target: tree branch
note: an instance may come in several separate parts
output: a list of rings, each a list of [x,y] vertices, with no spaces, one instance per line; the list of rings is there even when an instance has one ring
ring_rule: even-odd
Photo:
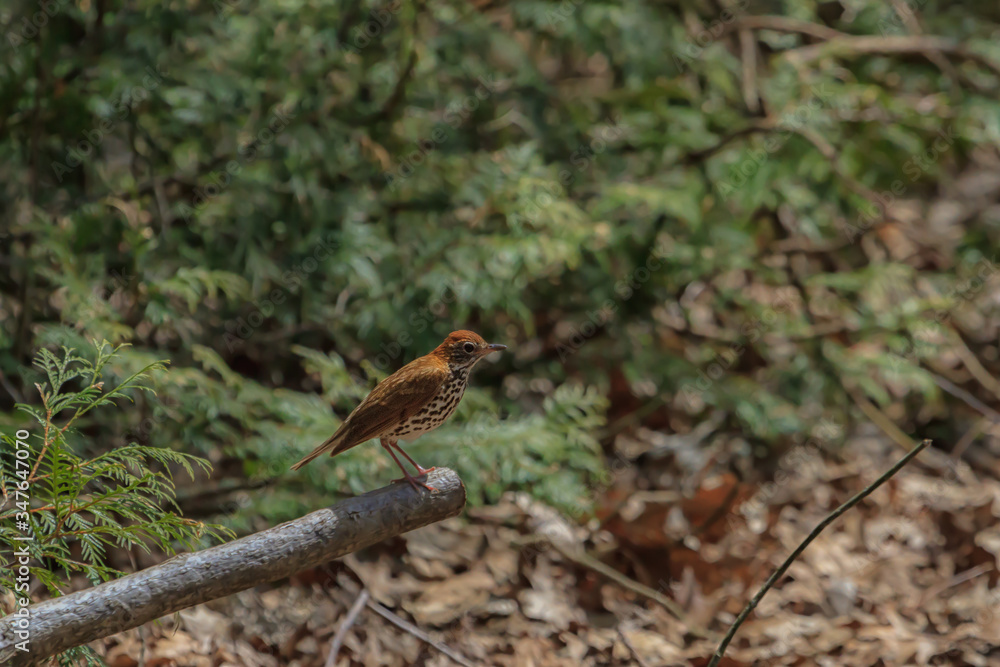
[[[799,33],[820,40],[828,40],[852,36],[847,33],[836,30],[820,24],[785,16],[763,15],[750,15],[741,17],[725,29],[727,33],[735,30],[752,29],[761,29],[787,33]]]
[[[960,42],[942,37],[919,35],[883,36],[864,35],[866,36],[841,36],[822,43],[786,50],[782,55],[793,63],[804,64],[826,57],[852,57],[866,55],[916,55],[926,57],[933,53],[941,53],[958,57],[974,62],[1000,78],[1000,65],[987,56],[968,49]]]
[[[459,514],[465,505],[465,488],[454,471],[439,467],[430,473],[427,482],[437,490],[417,492],[407,484],[393,484],[235,541],[197,552],[179,555],[156,566],[98,586],[28,607],[28,653],[17,649],[16,644],[25,640],[14,632],[21,617],[9,616],[0,620],[0,664],[11,667],[33,664],[70,648],[133,628],[174,612],[288,576],[395,536]]]

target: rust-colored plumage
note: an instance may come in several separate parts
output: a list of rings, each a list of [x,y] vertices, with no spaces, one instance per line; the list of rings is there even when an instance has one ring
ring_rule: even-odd
[[[379,383],[346,419],[331,437],[291,468],[297,469],[326,452],[333,456],[376,437],[403,471],[405,478],[411,485],[429,487],[413,478],[395,455],[398,450],[422,475],[433,469],[424,469],[399,447],[398,439],[411,440],[437,427],[449,417],[457,406],[464,392],[470,371],[477,362],[491,352],[506,349],[505,345],[489,344],[479,335],[468,330],[453,331],[433,352],[412,361]]]

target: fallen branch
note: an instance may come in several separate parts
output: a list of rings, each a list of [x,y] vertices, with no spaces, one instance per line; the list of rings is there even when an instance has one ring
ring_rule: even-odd
[[[722,658],[729,644],[742,624],[774,584],[781,578],[796,559],[805,549],[826,527],[888,480],[919,453],[931,444],[931,440],[925,439],[902,458],[885,473],[872,483],[840,506],[819,523],[769,578],[740,613],[721,642],[707,667],[716,667]]]
[[[444,467],[430,472],[427,482],[437,490],[417,492],[407,484],[393,484],[230,543],[172,558],[164,563],[98,586],[28,607],[28,652],[17,650],[16,644],[24,640],[14,633],[19,617],[0,618],[0,664],[12,667],[32,664],[70,648],[133,628],[174,612],[262,584],[281,579],[389,538],[459,514],[465,505],[465,488],[455,472]]]

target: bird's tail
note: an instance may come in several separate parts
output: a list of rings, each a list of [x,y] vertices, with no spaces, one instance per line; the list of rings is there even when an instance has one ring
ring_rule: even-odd
[[[341,434],[337,432],[316,448],[309,454],[298,462],[291,466],[291,470],[296,470],[318,457],[329,451],[334,450],[338,445],[341,438],[337,437]]]

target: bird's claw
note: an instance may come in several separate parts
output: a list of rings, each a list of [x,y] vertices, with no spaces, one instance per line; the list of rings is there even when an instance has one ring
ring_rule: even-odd
[[[420,481],[412,476],[408,475],[406,477],[392,480],[392,483],[408,482],[413,488],[419,492],[419,486],[432,492],[437,491],[436,487],[431,486],[425,482]],[[422,475],[434,469],[432,468],[419,473]]]

